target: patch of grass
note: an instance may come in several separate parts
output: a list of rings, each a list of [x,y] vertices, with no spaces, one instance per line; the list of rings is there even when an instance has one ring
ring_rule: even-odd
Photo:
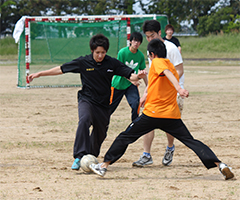
[[[183,59],[199,58],[239,58],[240,54],[240,34],[232,33],[228,34],[210,35],[206,37],[177,37],[181,43],[182,49],[182,53]],[[63,59],[62,56],[63,55],[69,59],[72,52],[76,52],[80,55],[81,50],[86,54],[90,53],[88,42],[90,41],[84,41],[78,38],[74,38],[71,40],[65,40],[68,41],[73,44],[72,45],[71,53],[64,49],[64,45],[60,49],[59,44],[64,43],[64,39],[54,39],[47,45],[46,41],[40,40],[31,40],[37,48],[35,54],[37,58],[41,52],[48,52],[48,45],[53,46],[51,47],[58,46],[55,48],[56,52],[50,52],[54,55],[54,53],[57,55],[61,53],[61,59]],[[7,37],[0,40],[0,59],[6,59],[17,58],[18,47],[13,38]],[[196,63],[200,65],[239,65],[239,61],[224,61],[219,60],[215,61],[191,61],[190,65]],[[144,35],[143,41],[139,48],[143,53],[147,61],[146,53],[147,45],[148,43]],[[114,45],[115,41],[111,41],[110,37],[110,48],[108,54],[112,56],[111,53],[115,51],[116,46]],[[80,50],[77,44],[81,45]]]
[[[208,59],[204,60],[191,60],[191,58],[185,58],[183,57],[184,66],[239,66],[240,64],[240,60],[216,60],[218,59],[214,60],[206,60]]]
[[[182,52],[183,58],[239,58],[240,54],[239,55],[240,49],[240,34],[232,33],[230,34],[229,34],[210,35],[206,37],[178,37],[182,47]]]
[[[10,58],[9,55],[17,55],[18,51],[18,45],[17,45],[12,37],[7,37],[3,39],[0,39],[0,55],[2,56],[6,56],[6,57]]]

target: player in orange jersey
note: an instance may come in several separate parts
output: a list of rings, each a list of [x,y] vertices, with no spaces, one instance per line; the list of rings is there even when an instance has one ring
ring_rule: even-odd
[[[158,39],[154,39],[148,43],[148,47],[149,55],[152,62],[148,78],[149,81],[143,114],[132,122],[125,131],[119,134],[105,155],[103,163],[97,164],[91,164],[90,167],[93,172],[103,177],[107,171],[107,167],[117,161],[125,152],[129,144],[133,143],[139,138],[150,131],[158,128],[170,134],[180,141],[195,152],[207,169],[218,167],[221,173],[222,173],[226,180],[234,177],[230,167],[220,161],[210,148],[198,140],[194,139],[182,121],[180,112],[176,98],[178,93],[183,97],[189,97],[189,92],[185,89],[181,88],[178,82],[179,81],[179,77],[175,68],[171,62],[166,57],[166,49],[164,43]]]

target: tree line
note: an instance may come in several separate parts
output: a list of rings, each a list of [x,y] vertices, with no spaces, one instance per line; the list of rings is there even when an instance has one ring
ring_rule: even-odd
[[[223,32],[228,33],[234,31],[240,32],[240,0],[0,0],[0,29],[1,34],[12,33],[16,22],[24,15],[31,16],[42,16],[47,15],[51,16],[74,15],[100,15],[123,14],[138,14],[136,10],[133,9],[133,5],[137,2],[144,14],[164,14],[168,16],[169,23],[175,27],[175,31],[177,32],[181,31],[181,21],[192,21],[192,29],[196,31],[199,35],[204,36],[210,33],[214,33]]]

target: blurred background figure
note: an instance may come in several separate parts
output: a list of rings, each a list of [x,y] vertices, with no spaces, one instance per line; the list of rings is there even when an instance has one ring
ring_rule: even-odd
[[[167,40],[175,44],[179,50],[181,54],[181,46],[179,40],[175,37],[173,35],[174,31],[174,27],[170,24],[168,24],[167,26],[166,24],[165,30],[166,36],[162,38],[165,40]]]

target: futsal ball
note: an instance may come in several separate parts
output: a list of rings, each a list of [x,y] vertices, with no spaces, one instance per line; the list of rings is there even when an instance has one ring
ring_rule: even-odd
[[[86,154],[88,155],[84,155],[81,159],[80,164],[83,171],[87,173],[91,172],[91,169],[89,167],[90,164],[95,163],[93,164],[98,164],[98,161],[96,157],[90,154]]]

